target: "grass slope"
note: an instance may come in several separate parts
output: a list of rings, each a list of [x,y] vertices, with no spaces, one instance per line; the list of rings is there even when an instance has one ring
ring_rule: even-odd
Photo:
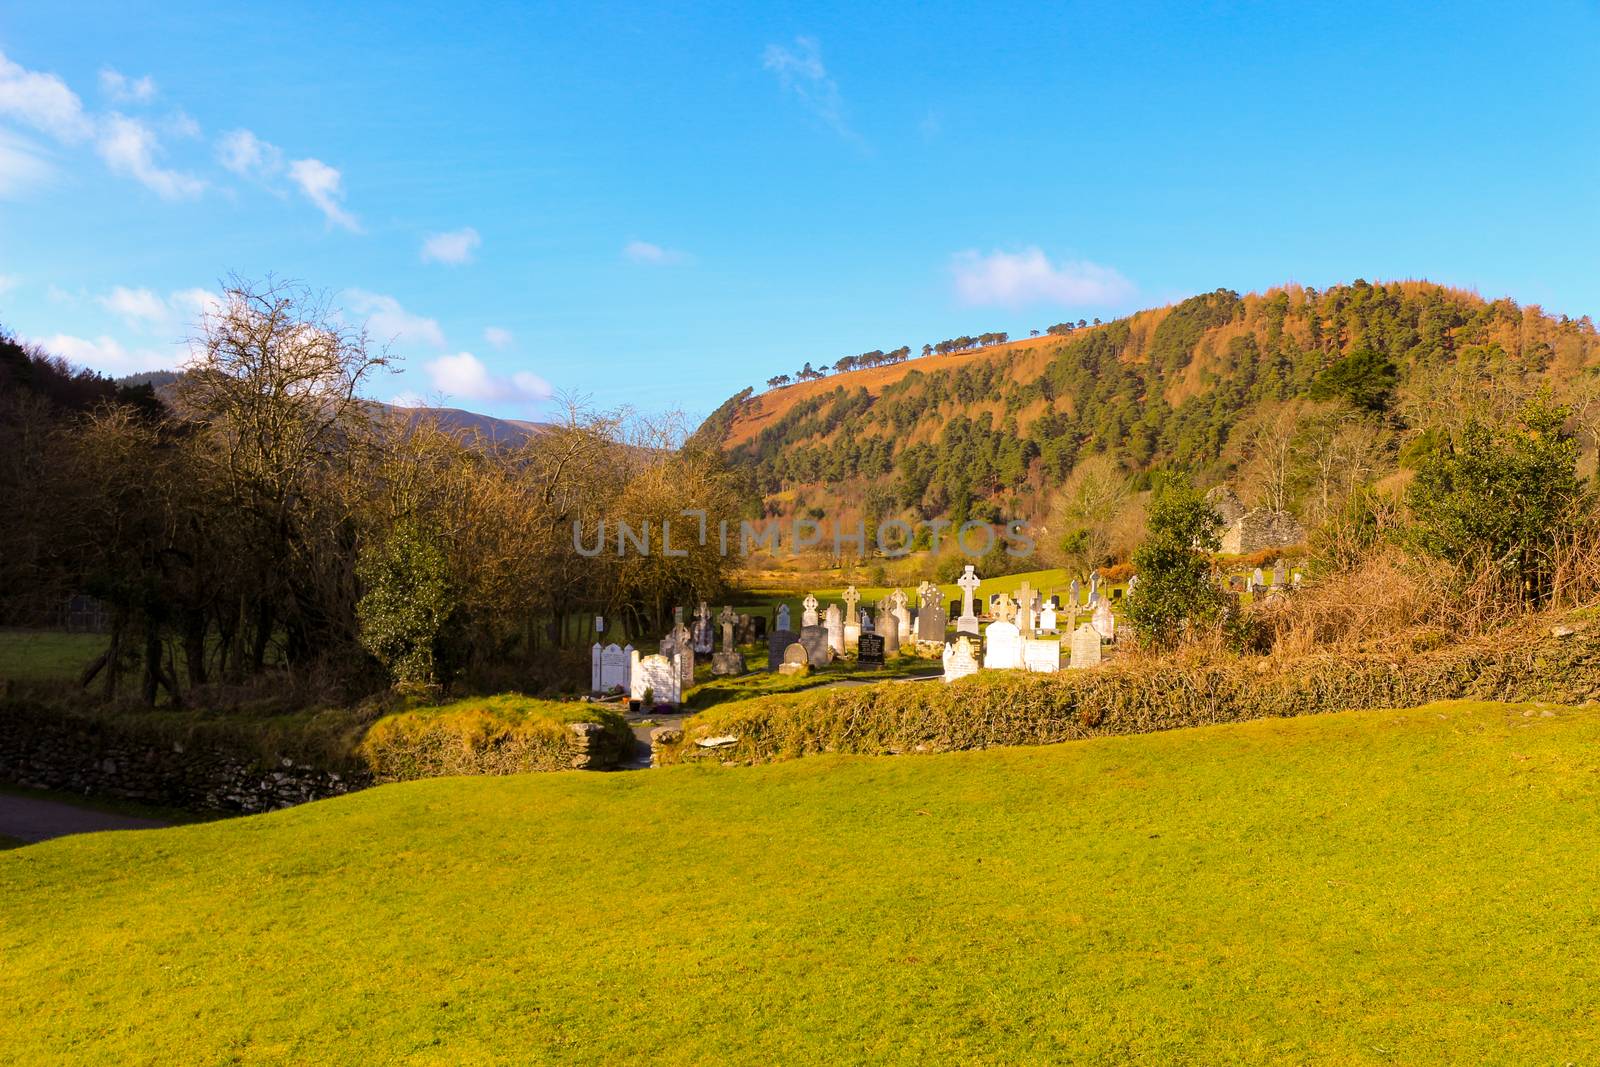
[[[241,821],[60,840],[0,854],[0,997],[11,1007],[0,1033],[0,1061],[209,1062],[749,1062],[1023,1060],[1194,1062],[1591,1062],[1600,1052],[1600,1010],[1592,993],[1600,958],[1600,909],[1593,888],[1600,773],[1600,711],[1450,703],[1402,712],[1358,712],[1065,744],[913,758],[820,757],[758,768],[684,767],[646,773],[437,780],[394,786]]]

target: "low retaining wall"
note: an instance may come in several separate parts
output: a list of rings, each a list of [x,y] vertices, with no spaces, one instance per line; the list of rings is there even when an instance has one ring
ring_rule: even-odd
[[[174,739],[137,728],[17,702],[0,703],[0,780],[28,787],[82,794],[92,794],[190,810],[247,813],[263,812],[350,792],[371,784],[371,775],[358,769],[327,770],[286,756],[271,758],[237,749],[216,738]]]

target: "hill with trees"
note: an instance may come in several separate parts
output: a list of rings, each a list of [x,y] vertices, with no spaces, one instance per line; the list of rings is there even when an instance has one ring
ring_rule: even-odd
[[[813,512],[825,489],[828,515],[1045,521],[1078,470],[1111,468],[1135,496],[1163,469],[1186,471],[1202,486],[1231,480],[1250,502],[1297,510],[1311,523],[1330,515],[1355,487],[1372,484],[1405,469],[1473,416],[1498,417],[1544,387],[1568,407],[1585,448],[1592,449],[1600,398],[1600,341],[1592,322],[1422,281],[1356,282],[1320,290],[1293,284],[1246,296],[1224,288],[1107,323],[1060,323],[1021,341],[988,334],[965,346],[923,346],[925,355],[738,394],[711,415],[698,432],[750,478],[770,515]]]

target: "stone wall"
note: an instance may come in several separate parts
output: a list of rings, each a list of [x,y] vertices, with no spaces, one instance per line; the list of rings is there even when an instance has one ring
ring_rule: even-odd
[[[177,740],[157,732],[10,701],[0,704],[0,780],[28,787],[104,796],[190,810],[247,813],[267,811],[349,792],[370,785],[370,775],[359,769],[328,770],[286,756],[264,757],[243,743],[229,744],[218,738]]]
[[[1250,555],[1264,550],[1285,548],[1303,543],[1306,535],[1304,528],[1289,512],[1258,508],[1247,512],[1235,519],[1224,531],[1221,538],[1220,552],[1230,555]]]

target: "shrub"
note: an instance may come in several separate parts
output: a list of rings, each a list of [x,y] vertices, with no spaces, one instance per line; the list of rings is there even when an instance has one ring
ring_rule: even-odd
[[[402,520],[385,537],[361,550],[356,569],[365,590],[357,606],[361,644],[385,666],[396,686],[429,686],[448,683],[461,664],[454,639],[462,627],[459,599],[449,572],[449,557],[439,535],[416,520]]]
[[[513,693],[469,700],[390,715],[372,724],[359,751],[380,782],[452,775],[501,774],[614,766],[632,747],[635,739],[621,714],[603,705],[574,702],[540,701]]]
[[[1134,552],[1132,564],[1140,579],[1137,596],[1128,601],[1128,619],[1143,645],[1156,649],[1172,648],[1183,636],[1216,619],[1220,608],[1220,594],[1210,580],[1210,554],[1218,549],[1220,520],[1215,510],[1186,478],[1174,477],[1156,493],[1149,513],[1147,537]]]
[[[681,739],[656,749],[661,764],[702,760],[762,762],[824,752],[875,754],[936,752],[1013,745],[1045,744],[1109,734],[1131,734],[1219,723],[1364,708],[1396,708],[1455,698],[1514,701],[1543,700],[1577,703],[1600,696],[1600,627],[1574,623],[1580,632],[1564,639],[1534,627],[1423,653],[1328,654],[1292,660],[1200,657],[1137,658],[1095,670],[1042,674],[988,670],[953,683],[880,684],[770,697],[720,705],[686,721]],[[735,745],[703,750],[694,741],[709,736],[737,736]]]

